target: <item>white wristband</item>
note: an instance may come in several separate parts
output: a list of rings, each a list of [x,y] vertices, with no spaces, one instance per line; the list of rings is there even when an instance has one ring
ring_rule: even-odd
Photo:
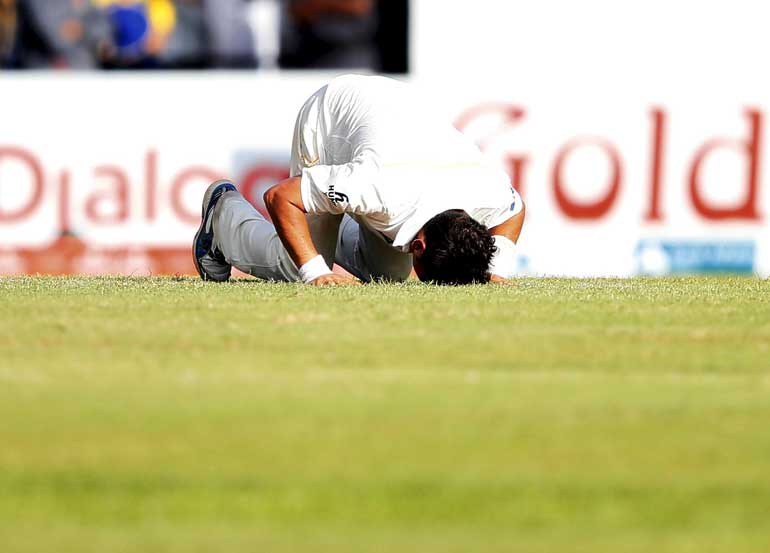
[[[300,267],[299,272],[299,277],[302,282],[309,283],[321,276],[332,273],[332,272],[326,263],[322,255],[318,255],[313,258]]]
[[[498,235],[494,235],[493,237],[497,250],[492,259],[490,266],[490,273],[506,279],[516,276],[518,269],[517,255],[516,248],[516,244],[504,236]]]

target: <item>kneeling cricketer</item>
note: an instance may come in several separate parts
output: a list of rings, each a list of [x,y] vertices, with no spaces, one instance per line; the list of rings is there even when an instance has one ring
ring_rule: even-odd
[[[225,281],[230,277],[232,266],[261,279],[327,285],[356,284],[375,280],[404,281],[413,269],[422,282],[455,285],[504,281],[515,274],[516,246],[525,218],[524,204],[505,173],[487,162],[478,148],[450,124],[431,115],[428,108],[417,100],[408,85],[386,77],[349,75],[336,78],[310,97],[301,109],[296,124],[291,155],[291,177],[270,188],[263,197],[273,223],[266,220],[228,181],[214,182],[203,197],[202,220],[192,248],[197,271],[204,280]],[[334,262],[354,276],[332,273]]]

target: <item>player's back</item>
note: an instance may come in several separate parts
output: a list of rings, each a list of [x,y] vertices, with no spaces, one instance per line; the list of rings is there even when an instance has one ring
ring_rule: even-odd
[[[313,96],[300,113],[312,113],[309,132],[302,131],[302,144],[313,142],[313,153],[308,157],[319,162],[302,171],[303,201],[308,212],[351,213],[362,223],[386,237],[397,248],[404,248],[425,222],[433,216],[449,209],[463,209],[479,222],[488,227],[510,208],[512,195],[509,178],[500,168],[490,165],[476,146],[449,123],[440,117],[405,84],[386,77],[347,75],[335,79]],[[328,200],[336,194],[347,198],[345,206]]]
[[[415,93],[410,85],[391,78],[379,76],[345,75],[334,79],[329,83],[324,98],[324,114],[326,121],[326,142],[336,153],[334,163],[350,162],[360,148],[370,146],[383,165],[421,164],[434,165],[448,163],[479,163],[482,157],[476,146],[464,137],[446,120],[435,114],[431,106]]]

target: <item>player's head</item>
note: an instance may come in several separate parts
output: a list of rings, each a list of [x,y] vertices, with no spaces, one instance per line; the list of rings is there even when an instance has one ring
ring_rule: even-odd
[[[490,280],[489,265],[496,248],[490,231],[472,218],[464,210],[454,209],[440,213],[426,223],[411,244],[410,249],[413,255],[415,272],[421,281],[447,285],[459,285],[475,283],[485,283]]]

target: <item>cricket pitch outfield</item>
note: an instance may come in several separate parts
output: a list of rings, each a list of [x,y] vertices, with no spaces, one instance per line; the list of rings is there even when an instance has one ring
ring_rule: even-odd
[[[509,287],[436,288],[416,283],[329,289],[240,281],[219,285],[183,278],[0,278],[0,548],[4,553],[203,552],[420,552],[764,552],[770,550],[770,282],[752,279],[590,280],[524,279]]]

